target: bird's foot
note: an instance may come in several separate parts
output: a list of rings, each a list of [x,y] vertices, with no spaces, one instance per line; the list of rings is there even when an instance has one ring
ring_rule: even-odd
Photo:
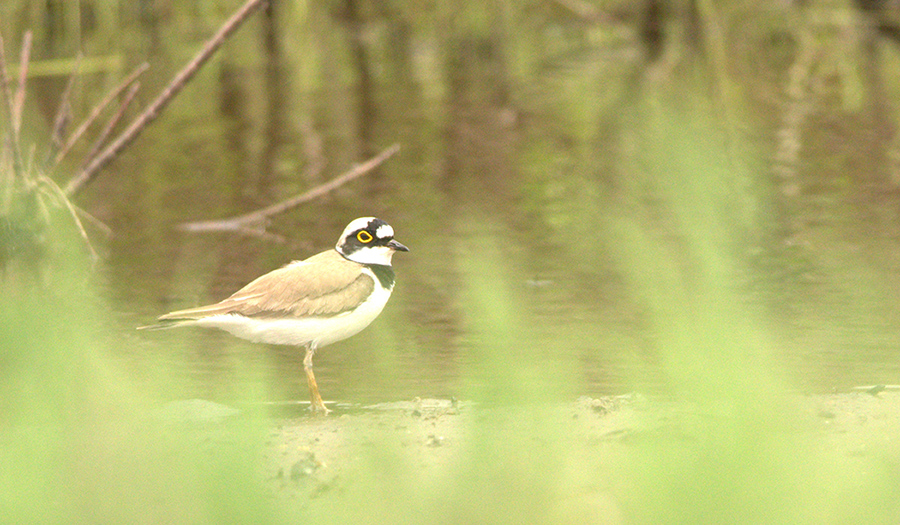
[[[322,403],[315,403],[315,402],[310,405],[310,409],[313,415],[318,416],[326,416],[333,411],[329,409]]]

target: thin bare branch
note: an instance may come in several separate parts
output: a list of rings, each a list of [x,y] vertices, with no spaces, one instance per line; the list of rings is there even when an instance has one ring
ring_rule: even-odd
[[[145,62],[140,65],[114,89],[99,103],[93,108],[89,115],[69,137],[64,145],[59,150],[52,165],[57,166],[67,154],[73,146],[96,120],[107,106],[114,100],[127,88],[136,81],[138,77],[142,74],[149,68],[149,64]]]
[[[54,152],[59,150],[63,144],[63,137],[72,117],[70,98],[80,67],[83,55],[80,52],[76,57],[76,62],[63,93],[62,93],[51,133],[51,140],[48,149],[45,161],[45,165],[48,163]]]
[[[6,174],[6,178],[11,180],[16,174],[21,172],[22,166],[21,152],[19,148],[18,132],[18,128],[13,125],[14,105],[14,99],[11,89],[11,82],[8,73],[6,56],[5,55],[5,46],[2,37],[0,37],[0,84],[2,84],[2,95],[4,99],[8,114],[10,126],[10,132],[6,137],[6,142],[5,147],[12,157],[12,161],[13,169]],[[5,188],[11,189],[11,185],[7,179]],[[10,193],[7,193],[6,198],[8,200]],[[3,203],[5,208],[7,203]]]
[[[53,122],[48,150],[46,157],[47,162],[52,155],[54,150],[58,150],[63,144],[63,136],[68,125],[71,121],[72,112],[70,102],[68,98],[73,84],[74,74],[70,79],[62,95],[58,109]]]
[[[27,73],[30,57],[32,39],[32,35],[31,31],[26,31],[24,35],[20,57],[19,74],[16,93],[13,100],[12,108],[11,121],[15,137],[19,136],[26,92],[26,87]]]
[[[13,101],[12,93],[11,93],[5,53],[5,44],[1,35],[0,38],[0,88],[2,88],[2,94],[6,108],[9,113],[11,121]]]
[[[12,184],[16,163],[16,155],[14,138],[11,131],[5,135],[5,142],[0,145],[0,213],[5,213],[9,208],[13,191]],[[5,107],[8,113],[11,109],[11,96],[9,88],[5,54],[5,45],[1,34],[0,36],[0,95],[3,99],[3,103],[0,103],[0,107]]]
[[[85,157],[83,166],[89,164],[92,159],[96,156],[116,126],[123,118],[126,110],[136,95],[140,87],[140,82],[135,82],[131,87],[115,113],[101,132],[91,149]]]
[[[228,19],[211,39],[207,41],[199,53],[181,70],[177,74],[153,102],[110,144],[96,157],[74,178],[65,186],[65,194],[70,195],[75,193],[94,177],[98,172],[110,162],[134,140],[146,126],[150,124],[179,92],[183,89],[186,84],[235,30],[257,9],[267,0],[248,0],[239,10]]]
[[[343,174],[304,193],[283,201],[250,213],[226,219],[186,223],[180,224],[179,229],[192,232],[227,231],[239,231],[244,230],[251,224],[260,224],[270,217],[283,212],[328,193],[345,184],[359,177],[368,173],[394,155],[400,150],[399,144],[394,144],[371,159],[355,166]]]

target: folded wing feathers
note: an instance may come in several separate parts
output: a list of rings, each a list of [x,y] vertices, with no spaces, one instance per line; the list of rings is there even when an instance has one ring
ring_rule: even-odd
[[[333,315],[353,309],[374,290],[374,280],[368,275],[359,273],[359,265],[345,259],[335,251],[321,253],[306,260],[295,262],[258,278],[231,296],[216,304],[171,312],[160,317],[159,320],[198,319],[215,315],[234,313],[250,317],[263,317],[283,315],[300,316]]]

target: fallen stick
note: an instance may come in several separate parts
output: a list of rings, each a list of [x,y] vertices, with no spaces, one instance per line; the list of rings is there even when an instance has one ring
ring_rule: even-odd
[[[399,144],[394,144],[367,161],[355,166],[343,174],[329,181],[298,195],[283,201],[249,213],[225,219],[184,223],[178,226],[179,230],[190,232],[237,231],[244,233],[251,231],[265,232],[265,227],[249,228],[248,225],[255,224],[261,224],[270,217],[284,212],[301,204],[321,196],[357,178],[370,172],[400,150]]]

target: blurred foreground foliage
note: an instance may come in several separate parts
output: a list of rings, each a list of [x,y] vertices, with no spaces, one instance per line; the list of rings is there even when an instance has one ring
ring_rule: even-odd
[[[800,416],[787,392],[794,388],[778,355],[777,308],[747,292],[761,279],[772,278],[758,262],[761,246],[774,248],[762,256],[780,257],[780,245],[765,240],[816,231],[785,221],[799,231],[782,232],[782,220],[804,204],[791,199],[793,186],[806,184],[797,155],[777,159],[786,173],[776,183],[763,176],[750,138],[735,131],[750,119],[731,71],[752,67],[717,34],[713,2],[696,2],[710,31],[704,33],[715,80],[686,78],[669,92],[618,86],[638,108],[618,118],[630,122],[606,136],[589,114],[620,109],[610,94],[550,100],[562,104],[581,101],[558,125],[559,142],[576,141],[584,158],[554,160],[575,165],[575,174],[561,181],[545,138],[523,134],[534,148],[521,154],[542,158],[525,199],[565,251],[577,252],[574,266],[588,273],[607,258],[625,283],[627,300],[637,310],[665,392],[643,415],[652,431],[591,439],[573,432],[571,414],[558,406],[571,401],[581,378],[577,360],[555,358],[606,336],[605,327],[575,320],[565,326],[547,326],[529,316],[535,297],[522,292],[523,271],[508,252],[519,231],[485,216],[494,199],[478,200],[457,180],[460,205],[446,231],[467,233],[466,244],[449,255],[457,271],[463,331],[459,364],[463,396],[475,402],[458,417],[466,438],[454,444],[453,460],[424,481],[417,460],[397,443],[395,426],[375,427],[368,443],[346,445],[345,458],[362,457],[328,493],[288,500],[269,497],[273,481],[262,476],[259,462],[272,421],[253,411],[226,424],[182,425],[158,416],[159,400],[186,390],[150,352],[137,364],[142,381],[115,356],[122,347],[143,347],[131,327],[123,328],[102,294],[90,257],[62,206],[41,208],[22,191],[5,185],[8,214],[27,218],[5,223],[3,256],[28,269],[39,258],[42,268],[34,279],[7,264],[0,304],[0,514],[12,522],[120,522],[519,523],[819,523],[896,522],[900,514],[897,451],[873,445],[860,457],[849,458],[821,445],[814,424]],[[814,85],[809,77],[842,79],[814,96],[837,98],[837,106],[851,111],[861,98],[852,80],[857,77],[827,29],[848,24],[820,24],[815,10],[789,31],[791,46],[773,46],[768,61],[784,60],[781,47],[796,47],[822,63],[794,61],[797,83]],[[888,295],[878,278],[842,279],[865,274],[854,267],[831,279],[846,287],[849,310],[865,295]],[[748,11],[777,33],[786,26],[776,10],[755,10],[745,1],[723,8],[736,25]],[[530,79],[529,38],[518,38],[508,48],[522,57],[507,70],[511,80]],[[187,8],[215,10],[213,3],[169,4],[178,22],[164,31],[188,27],[195,17]],[[453,19],[446,3],[408,21],[423,26],[446,17],[465,27],[465,14]],[[598,67],[594,86],[583,86],[584,74],[566,78],[565,89],[594,93],[607,70]],[[471,3],[476,32],[491,33],[494,21]],[[803,129],[786,109],[782,137],[792,138]],[[365,419],[348,417],[342,431],[354,434]],[[614,175],[593,173],[602,152]],[[13,180],[9,156],[0,165],[3,181]],[[557,7],[535,7],[549,19],[562,18]],[[455,159],[480,175],[480,159]],[[242,392],[247,402],[266,400],[265,392]],[[738,44],[758,38],[748,23]],[[98,27],[116,28],[119,23],[107,17],[96,20]],[[554,31],[573,31],[579,24],[561,23]],[[440,79],[431,79],[433,92],[444,94]],[[259,373],[251,367],[238,367],[248,377]],[[599,29],[592,38],[611,37]],[[416,327],[398,324],[397,332]]]
[[[734,213],[745,203],[765,195],[751,188],[736,192],[746,174],[717,131],[706,103],[697,98],[679,110],[646,109],[646,145],[641,162],[679,233],[660,239],[652,218],[626,203],[611,209],[604,235],[636,300],[647,306],[647,320],[672,394],[637,417],[655,421],[668,409],[667,423],[622,441],[586,438],[572,431],[572,415],[559,402],[572,398],[571,384],[577,371],[548,356],[587,334],[560,335],[558,347],[529,347],[531,330],[520,308],[526,301],[512,284],[518,272],[502,254],[502,227],[475,220],[480,235],[457,257],[465,299],[468,348],[473,360],[462,369],[467,396],[475,402],[457,416],[466,438],[455,443],[454,460],[424,479],[391,425],[362,429],[365,419],[348,416],[343,432],[368,432],[372,440],[346,446],[346,458],[364,457],[342,472],[338,488],[307,499],[271,497],[273,480],[263,477],[259,463],[272,421],[252,412],[227,424],[185,425],[157,417],[155,392],[180,389],[162,371],[149,391],[137,387],[111,356],[110,347],[135,343],[134,333],[118,331],[90,276],[90,261],[72,227],[59,226],[60,246],[70,246],[50,266],[52,284],[8,287],[0,300],[0,338],[3,342],[0,419],[2,515],[17,522],[66,523],[131,522],[214,523],[230,522],[411,523],[733,523],[737,522],[806,523],[890,522],[900,510],[895,491],[900,474],[892,452],[875,450],[853,463],[816,445],[817,437],[784,394],[788,387],[775,360],[762,309],[746,302],[747,269],[744,244],[761,215]],[[690,128],[693,147],[686,147],[680,128]]]

